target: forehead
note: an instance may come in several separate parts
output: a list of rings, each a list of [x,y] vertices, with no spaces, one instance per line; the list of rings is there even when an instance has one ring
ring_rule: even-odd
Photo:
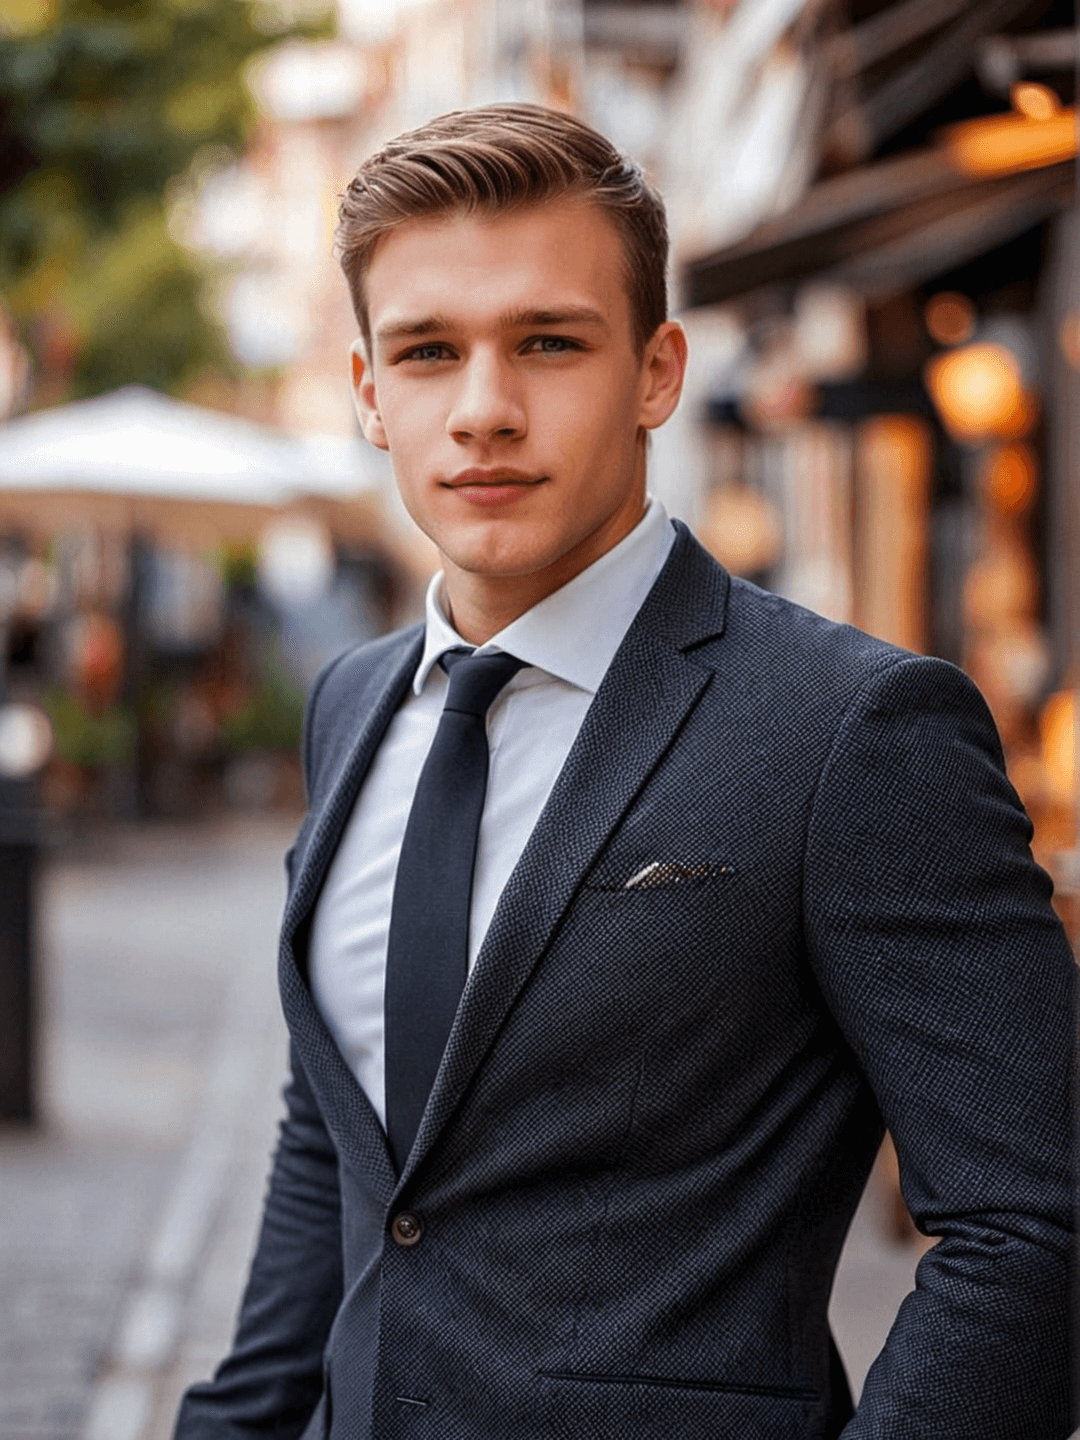
[[[615,225],[597,205],[570,198],[495,215],[467,214],[417,218],[403,223],[379,239],[365,273],[365,291],[370,325],[376,336],[381,327],[408,324],[431,313],[473,323],[489,322],[513,311],[562,310],[585,306],[601,311],[613,328],[629,324],[623,243]]]

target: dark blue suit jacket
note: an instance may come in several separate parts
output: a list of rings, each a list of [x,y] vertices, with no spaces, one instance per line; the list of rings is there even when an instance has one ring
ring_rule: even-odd
[[[281,994],[293,1041],[293,1076],[262,1229],[233,1352],[211,1383],[188,1392],[176,1433],[181,1440],[236,1440],[257,1435],[342,1440],[826,1440],[1061,1440],[1067,1432],[1066,1260],[1071,1230],[1067,1131],[1072,963],[985,705],[961,672],[842,628],[725,575],[684,531],[616,657],[497,910],[464,997],[405,1173],[395,1176],[379,1122],[316,1012],[305,979],[307,929],[320,886],[370,760],[418,662],[418,628],[347,653],[325,673],[311,699],[304,750],[311,805],[292,854],[280,960]],[[942,1239],[925,1256],[854,1417],[830,1342],[825,1309],[842,1241],[886,1122],[897,1142],[905,1197],[920,1228]],[[408,1248],[391,1239],[391,1219],[404,1209],[421,1217],[423,1238]],[[653,884],[626,887],[648,865]]]

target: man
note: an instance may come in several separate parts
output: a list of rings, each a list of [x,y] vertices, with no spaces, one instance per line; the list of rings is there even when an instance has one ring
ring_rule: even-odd
[[[678,403],[686,341],[665,306],[663,208],[636,168],[580,122],[534,107],[498,106],[444,117],[367,160],[343,199],[339,246],[363,337],[352,352],[356,402],[366,438],[390,452],[405,505],[443,557],[422,625],[347,653],[324,672],[310,700],[303,752],[311,805],[290,858],[279,977],[294,1049],[287,1111],[233,1355],[181,1408],[180,1440],[266,1435],[344,1440],[719,1437],[732,1440],[1059,1440],[1067,1433],[1065,1287],[1069,1226],[1066,1124],[1072,964],[985,706],[953,667],[895,650],[728,577],[646,494],[646,437]],[[885,1123],[896,1137],[905,1194],[918,1226],[941,1239],[926,1255],[854,1415],[825,1317],[833,1270]]]

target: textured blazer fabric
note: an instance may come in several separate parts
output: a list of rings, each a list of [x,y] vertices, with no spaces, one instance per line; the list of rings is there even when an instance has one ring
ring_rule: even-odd
[[[343,655],[323,676],[311,699],[304,747],[311,806],[293,851],[280,957],[281,992],[293,1042],[293,1071],[262,1231],[232,1353],[212,1382],[189,1391],[178,1426],[180,1440],[304,1436],[306,1440],[827,1440],[1063,1440],[1068,1432],[1066,1274],[1071,1212],[1067,1129],[1073,967],[984,703],[962,674],[943,662],[910,656],[727,577],[681,528],[675,548],[604,679],[542,816],[505,890],[469,982],[411,1155],[396,1176],[379,1123],[316,1012],[306,982],[307,931],[319,889],[371,757],[415,670],[422,633],[413,629]],[[825,1319],[835,1262],[886,1122],[897,1141],[905,1197],[920,1228],[936,1237],[853,1414]],[[404,1210],[420,1219],[419,1243],[395,1243],[390,1224]]]

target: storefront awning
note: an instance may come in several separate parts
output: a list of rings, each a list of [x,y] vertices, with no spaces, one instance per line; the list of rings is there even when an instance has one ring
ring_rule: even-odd
[[[689,308],[725,302],[772,286],[797,284],[811,277],[849,284],[876,303],[944,272],[1012,238],[1073,204],[1076,165],[1071,159],[1010,174],[976,178],[960,169],[950,149],[943,147],[865,166],[819,183],[790,212],[761,224],[746,239],[690,263],[684,271],[684,302]]]

